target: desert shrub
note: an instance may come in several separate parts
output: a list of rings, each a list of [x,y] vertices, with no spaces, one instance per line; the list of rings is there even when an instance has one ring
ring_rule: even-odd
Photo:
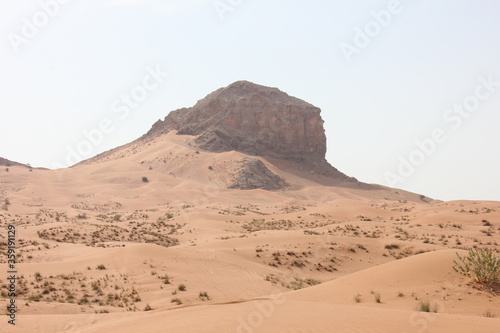
[[[494,314],[491,310],[487,310],[483,315],[488,318],[495,318],[497,317],[495,313]]]
[[[199,292],[199,299],[200,297],[203,301],[205,299],[210,300],[210,298],[207,292],[205,291],[201,292]]]
[[[453,269],[457,272],[473,279],[478,283],[487,286],[492,286],[500,283],[500,257],[495,256],[492,249],[470,248],[467,256],[461,256],[457,253],[458,260],[454,260]]]
[[[171,303],[176,303],[177,305],[181,305],[182,303],[182,302],[179,298],[175,298],[171,300]]]
[[[105,270],[106,269],[105,265],[101,264],[97,266],[97,269],[100,270]]]
[[[142,181],[145,183],[148,183],[149,181],[147,177],[142,177]]]
[[[10,204],[11,204],[9,199],[7,197],[4,201],[3,206],[2,204],[2,209],[6,211],[8,211]]]
[[[426,301],[422,300],[415,308],[418,311],[431,313],[430,312],[438,313],[438,309],[437,305],[430,305],[432,304],[428,301]]]
[[[178,287],[178,290],[181,291],[186,291],[186,286],[184,284],[180,284]]]
[[[483,219],[482,222],[484,226],[488,226],[489,227],[493,225],[487,220]]]
[[[144,311],[149,311],[153,310],[151,306],[148,304],[147,304],[144,309]]]

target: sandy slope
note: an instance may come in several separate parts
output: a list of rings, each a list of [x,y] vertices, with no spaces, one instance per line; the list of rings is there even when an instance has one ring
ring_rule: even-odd
[[[158,310],[146,313],[136,313],[128,315],[85,315],[60,317],[50,316],[23,316],[23,322],[16,332],[34,332],[38,329],[55,332],[62,328],[71,329],[76,332],[102,332],[106,331],[127,332],[145,331],[150,332],[311,332],[498,332],[498,319],[451,313],[453,301],[443,300],[445,294],[456,292],[457,281],[462,279],[448,270],[455,251],[444,251],[430,253],[389,263],[346,276],[334,281],[303,290],[249,300],[188,306],[172,310]],[[415,303],[413,299],[408,302],[409,294],[431,291],[429,297],[442,307],[437,315],[413,311],[409,305]],[[400,303],[393,296],[379,304],[370,299],[356,305],[349,296],[357,291],[366,292],[371,288],[378,290],[384,298],[397,290],[408,294]],[[481,300],[462,300],[465,304],[473,302],[480,304]],[[440,289],[443,285],[448,289],[437,290],[441,295],[433,295],[434,289]],[[489,304],[498,309],[500,304]]]
[[[499,318],[485,318],[487,311],[500,317],[499,295],[474,288],[468,279],[452,271],[455,253],[465,247],[475,246],[499,249],[500,203],[472,201],[438,202],[399,190],[343,184],[324,186],[326,180],[286,162],[262,159],[271,171],[287,179],[292,187],[284,191],[239,191],[224,188],[234,176],[236,162],[245,156],[236,152],[217,154],[197,150],[190,146],[190,138],[169,134],[144,144],[128,145],[70,169],[50,171],[11,166],[8,172],[0,169],[0,226],[4,231],[7,224],[16,224],[18,231],[19,274],[24,279],[18,287],[18,325],[14,328],[0,320],[0,332],[325,332],[498,332]],[[436,315],[415,311],[420,301],[429,301],[440,310]],[[4,252],[0,258],[0,291],[5,291],[6,264]],[[5,241],[6,233],[0,233],[0,247]],[[0,304],[6,304],[8,298],[0,296]],[[186,285],[186,291],[179,290],[180,283]],[[382,303],[375,302],[378,294]]]

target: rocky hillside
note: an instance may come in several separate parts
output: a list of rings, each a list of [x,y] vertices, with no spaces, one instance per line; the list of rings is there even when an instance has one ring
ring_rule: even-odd
[[[304,165],[313,172],[326,176],[350,181],[351,179],[331,166],[325,159],[326,147],[326,138],[323,126],[324,122],[320,115],[320,109],[300,99],[290,96],[276,88],[271,88],[259,85],[246,81],[238,81],[226,87],[217,90],[198,102],[195,106],[172,111],[164,120],[159,120],[143,138],[149,138],[164,134],[174,130],[179,134],[196,136],[196,143],[200,149],[215,152],[221,152],[234,150],[250,155],[268,157],[297,162]]]
[[[10,167],[13,166],[20,166],[28,168],[30,168],[30,166],[16,162],[0,157],[0,166]]]

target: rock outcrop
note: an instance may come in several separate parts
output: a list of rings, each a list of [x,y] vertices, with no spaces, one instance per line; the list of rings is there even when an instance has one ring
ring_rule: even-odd
[[[252,158],[246,158],[242,161],[242,165],[239,170],[235,180],[227,187],[233,189],[249,190],[254,189],[277,190],[284,189],[290,186],[283,178],[271,172],[262,161]]]
[[[198,102],[194,107],[177,110],[172,112],[162,121],[156,122],[151,132],[177,130],[179,134],[195,135],[199,136],[196,141],[202,149],[218,152],[234,150],[252,155],[291,159],[324,158],[326,151],[326,139],[323,127],[323,121],[320,116],[320,109],[299,99],[290,96],[275,88],[270,88],[258,85],[245,81],[238,81],[225,88],[217,90]]]
[[[290,96],[276,88],[271,88],[259,85],[246,81],[238,81],[226,87],[217,90],[198,102],[195,106],[172,111],[163,121],[159,120],[144,137],[149,137],[169,132],[174,130],[181,135],[191,135],[196,136],[196,143],[200,149],[216,152],[221,152],[234,150],[250,155],[268,157],[297,162],[306,165],[312,172],[334,178],[351,179],[331,166],[325,159],[326,149],[326,138],[323,126],[324,122],[320,115],[320,109],[300,99]]]

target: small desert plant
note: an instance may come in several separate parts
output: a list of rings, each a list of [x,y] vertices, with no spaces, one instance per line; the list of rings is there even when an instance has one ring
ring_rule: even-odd
[[[381,303],[381,297],[380,293],[376,293],[374,296],[375,300],[377,303]]]
[[[207,292],[205,291],[199,293],[199,298],[203,299],[202,300],[206,298],[208,300],[210,300],[210,298]]]
[[[398,297],[402,297],[401,298],[405,296],[403,292],[402,294],[401,290],[399,293],[398,291]]]
[[[354,296],[354,299],[356,303],[361,303],[361,296],[362,295],[358,294]]]
[[[468,256],[461,256],[457,253],[458,260],[454,260],[454,264],[453,269],[457,272],[463,275],[474,279],[478,283],[487,286],[492,286],[500,283],[500,257],[495,256],[492,249],[470,248],[468,251]]]
[[[493,225],[487,220],[483,219],[482,221],[484,226],[488,226],[488,227]]]
[[[9,199],[7,197],[4,201],[3,206],[2,204],[2,209],[6,211],[8,211],[10,204],[11,204]]]
[[[171,303],[176,303],[177,305],[181,305],[182,303],[182,302],[179,298],[175,298],[171,300]]]
[[[142,177],[142,181],[145,183],[148,183],[149,181],[147,177]]]
[[[494,314],[491,310],[487,310],[483,315],[488,318],[495,318],[497,317],[496,314]]]
[[[105,265],[101,264],[97,266],[97,269],[100,270],[105,270],[106,269]]]
[[[178,290],[181,291],[186,291],[186,286],[184,284],[180,284],[178,287]]]
[[[154,309],[148,304],[147,304],[144,309],[144,311],[150,311]]]
[[[430,305],[432,304],[428,301],[423,301],[423,300],[414,308],[418,311],[431,313],[430,312],[438,313],[438,309],[437,305]]]

